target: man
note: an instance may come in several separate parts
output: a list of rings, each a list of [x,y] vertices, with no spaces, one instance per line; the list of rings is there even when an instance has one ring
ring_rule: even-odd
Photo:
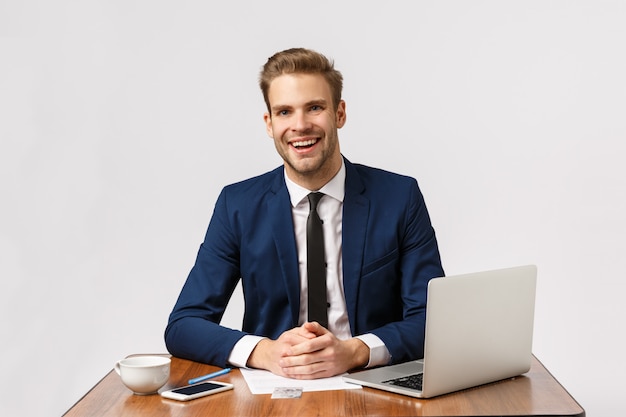
[[[338,131],[346,122],[346,104],[341,98],[342,76],[325,56],[307,49],[288,49],[269,58],[261,73],[260,84],[267,107],[264,117],[267,131],[285,165],[254,178],[225,187],[218,198],[213,215],[196,260],[169,319],[165,334],[166,347],[173,355],[220,366],[236,366],[266,369],[278,375],[301,379],[328,377],[353,369],[406,361],[423,357],[426,292],[428,279],[444,275],[434,231],[422,196],[415,179],[348,162],[339,151]],[[307,271],[307,259],[318,255],[307,254],[307,224],[310,210],[321,218],[323,231],[322,278],[326,285],[321,320],[310,320],[309,302],[318,302],[307,294],[319,281],[308,282],[318,273]],[[242,280],[245,304],[242,332],[218,325],[238,280]],[[322,193],[318,203],[309,202],[308,194],[318,191]]]

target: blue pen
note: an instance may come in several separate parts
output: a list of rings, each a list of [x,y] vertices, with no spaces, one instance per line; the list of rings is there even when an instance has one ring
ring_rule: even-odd
[[[215,377],[229,373],[231,370],[231,368],[226,368],[222,370],[202,376],[191,379],[188,382],[190,385],[198,383]]]

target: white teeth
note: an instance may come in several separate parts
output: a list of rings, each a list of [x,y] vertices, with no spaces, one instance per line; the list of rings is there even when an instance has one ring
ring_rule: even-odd
[[[295,147],[309,146],[312,145],[316,143],[316,139],[311,139],[311,140],[295,142],[294,142],[291,144]]]

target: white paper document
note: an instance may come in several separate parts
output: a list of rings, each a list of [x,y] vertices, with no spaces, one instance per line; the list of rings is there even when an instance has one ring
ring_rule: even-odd
[[[363,388],[359,385],[344,382],[341,376],[310,380],[297,380],[278,376],[268,371],[252,369],[239,368],[250,390],[254,394],[270,394],[274,393],[275,388],[302,388],[303,392],[312,391],[336,390],[353,389],[358,389]]]

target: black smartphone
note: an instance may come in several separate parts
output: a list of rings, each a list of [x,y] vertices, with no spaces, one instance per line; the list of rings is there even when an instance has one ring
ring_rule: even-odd
[[[214,394],[228,390],[233,389],[233,385],[229,383],[212,381],[214,382],[205,382],[173,389],[161,393],[160,395],[165,398],[181,401],[186,401]]]

